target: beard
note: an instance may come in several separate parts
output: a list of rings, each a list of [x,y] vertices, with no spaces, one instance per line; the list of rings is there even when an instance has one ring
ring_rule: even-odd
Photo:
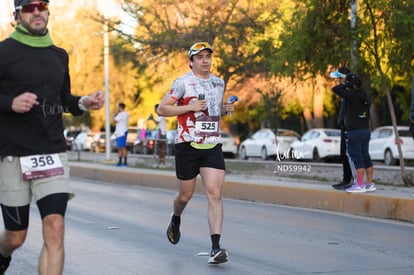
[[[47,26],[48,20],[42,17],[41,18],[44,22],[44,24],[40,24],[36,25],[30,23],[32,22],[26,22],[28,21],[21,20],[20,24],[26,29],[33,35],[38,36],[42,36],[46,34],[47,32]],[[31,19],[35,19],[40,17],[35,17]]]

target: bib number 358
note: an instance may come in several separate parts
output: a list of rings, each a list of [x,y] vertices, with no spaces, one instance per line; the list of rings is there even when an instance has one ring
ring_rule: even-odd
[[[55,176],[64,174],[64,170],[60,159],[58,154],[51,154],[49,155],[35,155],[23,157],[20,158],[21,169],[22,171],[23,179],[27,181],[28,180],[37,179]]]

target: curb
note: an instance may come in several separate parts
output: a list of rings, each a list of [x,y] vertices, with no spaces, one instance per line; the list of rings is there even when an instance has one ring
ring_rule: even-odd
[[[414,222],[414,198],[407,193],[399,193],[382,190],[376,192],[359,194],[351,194],[341,191],[333,190],[330,186],[305,184],[274,180],[256,179],[251,179],[244,177],[236,177],[228,175],[223,188],[223,197],[227,198],[307,208],[317,209],[364,216]],[[129,184],[177,191],[178,183],[174,172],[157,170],[133,168],[117,167],[101,164],[75,163],[70,161],[71,176],[100,181]],[[197,184],[195,193],[204,194],[203,184]]]

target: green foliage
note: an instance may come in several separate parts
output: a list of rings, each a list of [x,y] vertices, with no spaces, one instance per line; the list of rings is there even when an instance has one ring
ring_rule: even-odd
[[[293,1],[295,4],[294,11],[291,18],[283,22],[285,31],[280,36],[281,44],[278,49],[280,59],[273,63],[271,72],[278,75],[282,75],[290,77],[293,75],[299,79],[308,74],[313,75],[319,74],[324,75],[327,69],[332,65],[347,64],[349,59],[351,33],[348,20],[349,14],[347,5],[348,1],[338,0],[333,1],[329,0],[323,1]]]
[[[261,95],[261,102],[263,103],[264,111],[262,114],[265,125],[263,125],[267,128],[273,129],[275,130],[279,128],[280,124],[280,115],[282,112],[282,108],[283,108],[281,99],[282,97],[282,91],[274,89],[270,89],[269,91],[265,92],[259,90],[255,91]]]
[[[357,30],[360,34],[361,50],[361,58],[365,60],[363,70],[370,78],[373,87],[384,93],[382,79],[384,74],[390,83],[387,85],[401,84],[405,86],[410,82],[410,78],[414,73],[414,69],[413,65],[414,59],[414,42],[413,38],[414,28],[414,3],[411,1],[406,1],[394,0],[390,1],[382,0],[374,1],[364,0],[361,4],[359,18],[360,23]]]
[[[350,0],[299,0],[274,2],[269,0],[253,1],[244,0],[234,1],[188,1],[152,1],[122,0],[124,10],[136,18],[137,28],[133,35],[128,35],[117,29],[125,41],[134,45],[130,50],[131,55],[130,59],[134,59],[139,73],[139,83],[134,98],[138,104],[142,104],[142,91],[152,89],[153,85],[165,83],[166,79],[160,71],[153,68],[165,64],[172,66],[186,66],[183,61],[187,49],[193,42],[202,40],[212,43],[215,49],[214,56],[214,71],[226,81],[228,91],[241,91],[249,100],[238,103],[238,107],[248,111],[238,111],[227,121],[236,122],[247,122],[251,125],[255,125],[268,118],[267,100],[273,96],[273,91],[264,85],[248,87],[249,80],[259,77],[268,81],[273,77],[292,78],[291,87],[297,82],[302,83],[302,89],[311,89],[303,92],[299,96],[313,97],[311,80],[319,76],[327,77],[328,71],[341,65],[350,65],[364,78],[364,84],[368,89],[372,87],[379,91],[378,96],[383,97],[385,87],[397,84],[409,91],[410,77],[413,73],[413,1],[389,0],[358,0],[358,13],[357,28],[352,31],[350,21]],[[300,114],[307,105],[312,106],[311,100],[302,100],[298,102],[293,89],[289,88],[283,93],[292,100],[286,101],[277,109],[279,120],[283,120],[291,114]],[[335,114],[336,100],[328,92],[329,96],[325,97],[323,115],[329,117]],[[350,55],[356,46],[358,60],[353,60]],[[261,97],[249,96],[258,88],[261,92]],[[307,112],[313,113],[312,107]]]

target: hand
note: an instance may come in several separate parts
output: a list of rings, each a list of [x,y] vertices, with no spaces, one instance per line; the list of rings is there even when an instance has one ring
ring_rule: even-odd
[[[11,107],[14,112],[21,113],[25,113],[30,111],[35,105],[39,105],[39,103],[37,100],[37,96],[34,94],[30,92],[25,92],[14,98],[12,102],[12,106]]]
[[[98,110],[102,108],[104,104],[104,101],[105,97],[103,92],[99,91],[97,91],[85,98],[82,103],[84,107],[88,109],[89,110]]]
[[[192,107],[192,111],[196,112],[201,111],[203,111],[207,109],[207,104],[206,100],[196,100],[193,104],[189,105]]]
[[[235,110],[234,105],[234,103],[224,103],[223,105],[225,113],[226,112],[230,112],[230,113],[234,111]]]
[[[344,82],[340,84],[344,85],[345,88],[354,89],[354,85],[350,82]]]

